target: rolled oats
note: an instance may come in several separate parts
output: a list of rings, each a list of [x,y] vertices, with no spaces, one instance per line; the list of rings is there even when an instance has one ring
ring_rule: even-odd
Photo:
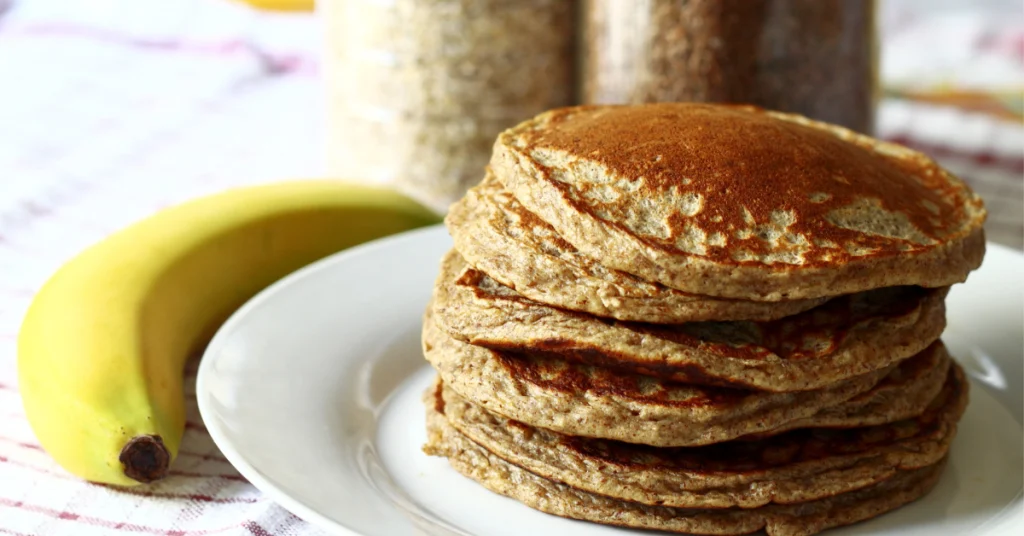
[[[549,108],[570,104],[573,94],[575,1],[557,0],[327,0],[322,7],[327,32],[325,62],[328,96],[329,165],[334,174],[348,178],[390,183],[442,211],[483,177],[493,141],[500,131]]]

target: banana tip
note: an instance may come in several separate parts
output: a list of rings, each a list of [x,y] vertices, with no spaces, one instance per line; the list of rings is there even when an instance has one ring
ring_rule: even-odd
[[[124,473],[127,477],[142,483],[149,483],[161,479],[166,475],[170,462],[170,454],[159,435],[140,435],[129,440],[122,449],[119,456],[119,460],[123,466]]]

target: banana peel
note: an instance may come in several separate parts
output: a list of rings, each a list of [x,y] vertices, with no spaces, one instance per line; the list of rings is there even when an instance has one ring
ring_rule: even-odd
[[[313,11],[315,7],[315,0],[240,0],[243,2],[257,9],[272,11]]]
[[[439,215],[393,190],[329,180],[304,180],[235,189],[172,207],[128,227],[90,247],[61,267],[35,295],[20,328],[17,344],[19,386],[27,417],[44,450],[69,472],[92,482],[130,486],[162,479],[176,456],[185,427],[184,366],[189,357],[202,348],[231,313],[262,289],[296,269],[340,250],[388,235],[438,223]]]

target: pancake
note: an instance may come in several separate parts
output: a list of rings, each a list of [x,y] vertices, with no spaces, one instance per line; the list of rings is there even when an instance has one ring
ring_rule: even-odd
[[[983,224],[987,215],[981,200],[968,186],[921,153],[799,116],[760,110],[755,107],[689,103],[658,103],[635,105],[588,105],[550,110],[501,133],[495,143],[490,166],[503,185],[528,210],[552,226],[568,243],[603,265],[689,293],[738,299],[773,301],[825,297],[903,285],[942,287],[963,281],[981,263],[985,248]]]
[[[769,432],[790,422],[809,417],[825,408],[839,404],[871,389],[891,370],[881,369],[818,390],[783,393],[763,392],[675,383],[648,376],[628,374],[565,360],[556,355],[520,354],[492,350],[458,341],[437,328],[428,309],[423,326],[423,348],[425,356],[449,387],[463,397],[493,412],[524,423],[571,435],[603,438],[659,446],[697,446],[724,441],[751,434]]]
[[[953,366],[940,392],[919,416],[877,426],[838,429],[804,428],[757,441],[734,441],[701,447],[657,448],[619,442],[568,436],[529,426],[493,414],[469,402],[438,382],[434,391],[435,403],[442,407],[450,424],[467,438],[502,459],[542,477],[591,493],[651,505],[687,508],[760,507],[770,503],[789,504],[821,499],[867,487],[893,477],[897,472],[929,466],[945,458],[967,402],[968,388],[961,368]]]
[[[774,302],[722,299],[681,292],[618,270],[610,269],[582,253],[559,236],[552,227],[528,211],[506,191],[489,170],[482,183],[468,191],[464,197],[451,206],[445,220],[458,251],[469,263],[507,287],[532,300],[553,306],[621,320],[657,323],[677,323],[708,320],[770,320],[795,314],[821,304],[825,298]]]
[[[455,470],[495,492],[519,501],[530,507],[553,515],[619,526],[695,534],[746,534],[763,529],[770,536],[808,536],[829,528],[853,523],[877,516],[920,498],[933,488],[941,476],[946,460],[923,468],[899,472],[887,480],[862,489],[819,500],[791,505],[772,505],[751,509],[690,509],[647,505],[615,499],[579,490],[539,476],[505,461],[476,444],[453,428],[441,412],[443,408],[428,404],[427,426],[429,435],[423,449],[427,454],[446,457]]]
[[[891,372],[870,390],[834,406],[828,407],[807,418],[794,420],[777,427],[766,433],[747,435],[740,439],[756,439],[799,428],[840,428],[874,426],[914,417],[922,413],[939,393],[947,380],[952,362],[942,341],[936,341],[930,347],[913,357],[900,362]]]
[[[626,372],[634,372],[687,383],[731,386],[773,391],[812,390],[889,366],[926,348],[940,336],[945,326],[944,298],[949,288],[896,287],[874,290],[835,298],[818,307],[793,316],[769,322],[699,322],[671,325],[629,323],[563,310],[528,300],[475,268],[470,268],[454,249],[445,256],[435,290],[435,320],[449,335],[472,344],[499,350],[556,353],[563,358]]]

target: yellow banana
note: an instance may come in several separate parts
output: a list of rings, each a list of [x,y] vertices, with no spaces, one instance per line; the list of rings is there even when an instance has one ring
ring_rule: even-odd
[[[242,0],[242,1],[257,9],[272,11],[313,11],[315,6],[315,0]]]
[[[317,259],[365,241],[438,222],[437,214],[393,191],[332,181],[308,180],[241,188],[175,206],[137,223],[88,248],[57,271],[34,297],[18,336],[18,369],[20,389],[28,419],[43,448],[66,470],[89,481],[120,485],[154,481],[164,476],[177,453],[185,422],[182,369],[188,358],[201,348],[224,320],[250,297],[281,277]]]

